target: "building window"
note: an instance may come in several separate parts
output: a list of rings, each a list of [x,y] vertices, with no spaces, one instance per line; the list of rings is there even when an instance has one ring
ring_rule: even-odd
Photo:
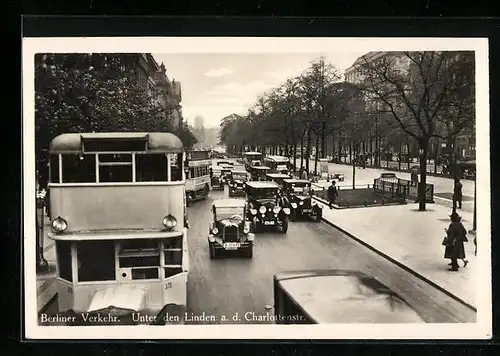
[[[115,272],[115,241],[86,241],[77,243],[78,273],[78,281],[82,282],[95,281],[108,281],[116,279]]]
[[[72,263],[71,246],[71,242],[65,241],[56,241],[56,249],[58,269],[59,277],[64,280],[72,282]]]

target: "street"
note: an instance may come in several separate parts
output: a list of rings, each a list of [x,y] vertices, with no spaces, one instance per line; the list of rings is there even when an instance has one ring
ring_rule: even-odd
[[[216,321],[206,321],[200,323],[215,324],[224,316],[228,319],[227,323],[260,323],[252,317],[273,313],[273,290],[272,279],[275,272],[287,270],[308,269],[353,269],[363,271],[374,276],[403,297],[416,309],[427,322],[474,322],[475,318],[474,312],[416,277],[358,243],[325,223],[305,222],[291,223],[287,233],[269,232],[257,234],[253,259],[233,258],[210,260],[208,252],[207,235],[211,216],[210,209],[213,199],[227,198],[227,193],[212,191],[207,200],[198,202],[189,208],[188,215],[191,226],[189,230],[190,258],[190,272],[188,286],[188,313],[195,315],[214,315]],[[236,314],[241,320],[231,320]]]

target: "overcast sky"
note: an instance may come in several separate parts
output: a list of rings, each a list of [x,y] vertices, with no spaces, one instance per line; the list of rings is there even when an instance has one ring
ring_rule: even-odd
[[[240,114],[245,114],[249,108],[256,100],[259,94],[278,86],[288,78],[298,75],[308,67],[310,62],[322,56],[326,57],[328,62],[335,66],[343,76],[344,70],[353,64],[355,59],[366,52],[335,53],[328,53],[255,54],[152,54],[159,64],[163,62],[170,80],[174,79],[182,84],[182,108],[184,117],[192,125],[196,115],[204,117],[204,127],[215,127],[219,125],[222,118],[233,113]]]

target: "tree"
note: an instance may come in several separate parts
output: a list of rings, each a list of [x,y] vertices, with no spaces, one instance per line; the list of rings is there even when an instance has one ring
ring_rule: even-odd
[[[392,118],[397,122],[403,131],[417,142],[420,155],[420,169],[421,179],[418,190],[419,202],[419,210],[425,210],[426,202],[426,166],[430,138],[443,136],[444,127],[448,127],[447,123],[460,117],[461,125],[453,125],[452,131],[455,135],[474,120],[472,106],[465,104],[473,101],[472,87],[470,80],[462,78],[473,78],[473,68],[469,65],[470,59],[466,60],[462,57],[460,52],[435,51],[425,52],[387,52],[377,53],[371,58],[365,57],[362,66],[362,72],[364,76],[364,88],[371,96],[380,100],[384,105],[381,111],[390,113]],[[461,68],[460,79],[457,79],[457,67]]]
[[[155,93],[140,86],[136,74],[138,54],[83,54],[36,54],[35,59],[35,141],[37,156],[37,168],[44,182],[46,178],[46,158],[42,153],[46,151],[51,140],[56,136],[63,133],[81,132],[140,131],[171,131],[170,115],[173,109],[160,103]]]
[[[186,149],[192,149],[193,147],[198,141],[194,134],[191,132],[187,123],[187,122],[183,121],[179,127],[178,134],[179,137],[183,144],[185,150]]]

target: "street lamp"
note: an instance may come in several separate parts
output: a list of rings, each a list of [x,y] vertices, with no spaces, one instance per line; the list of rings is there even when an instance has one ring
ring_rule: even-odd
[[[43,273],[49,271],[49,265],[47,261],[44,257],[44,208],[43,210],[45,197],[37,197],[36,202],[36,238],[36,273]]]

